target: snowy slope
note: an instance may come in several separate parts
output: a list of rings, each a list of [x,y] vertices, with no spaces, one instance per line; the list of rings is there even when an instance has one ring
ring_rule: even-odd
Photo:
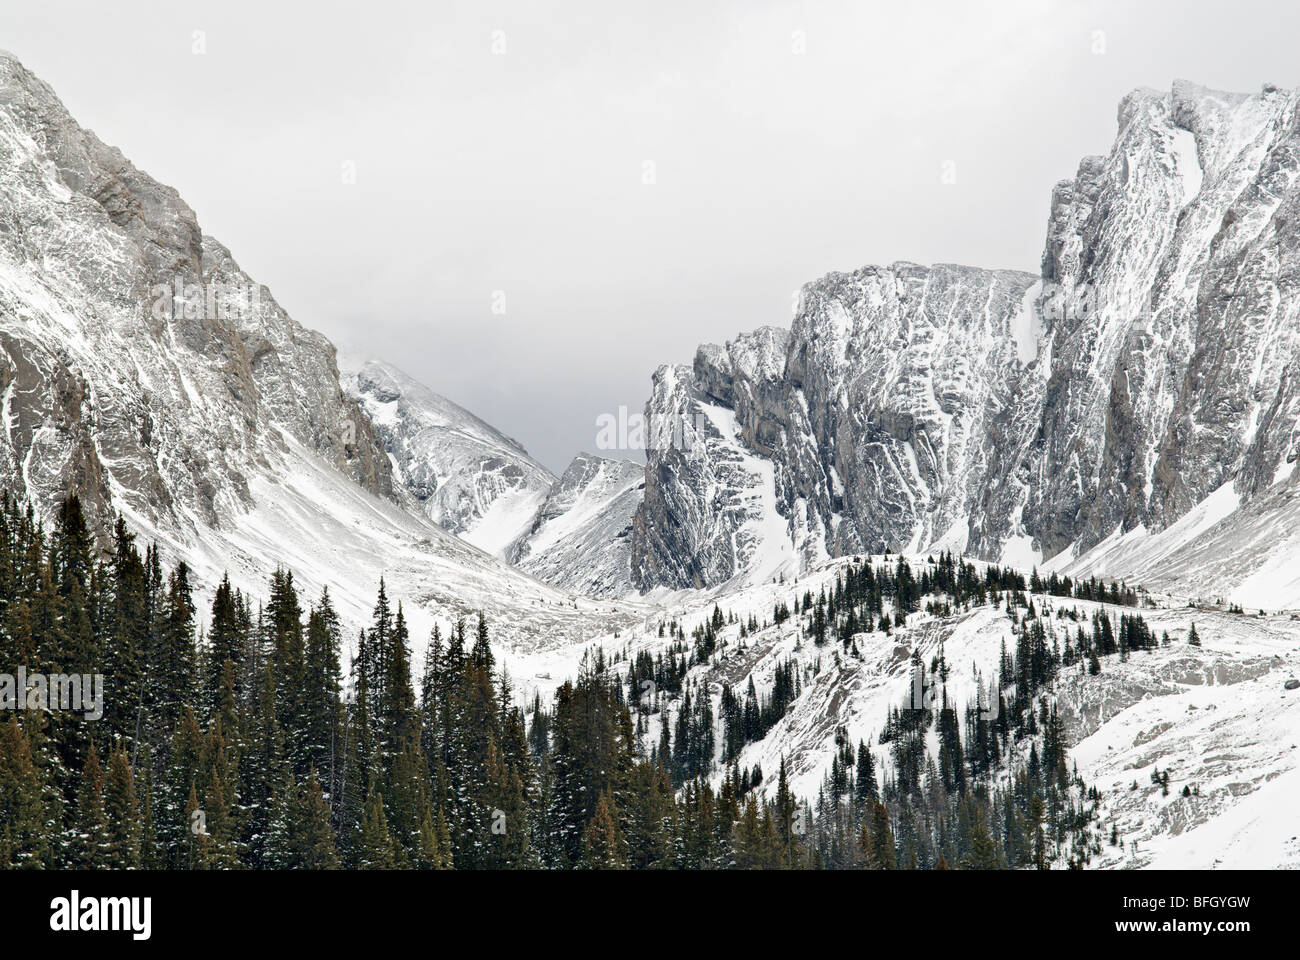
[[[145,540],[159,542],[166,562],[184,559],[196,569],[201,599],[210,593],[223,570],[255,597],[264,595],[269,576],[280,563],[294,570],[306,603],[328,585],[352,634],[368,618],[381,575],[405,605],[416,644],[422,644],[433,621],[486,610],[503,647],[528,649],[608,632],[629,618],[628,611],[553,589],[456,539],[407,504],[368,417],[341,387],[332,343],[291,319],[198,224],[194,214],[171,188],[158,184],[74,122],[49,88],[9,56],[0,56],[0,442],[0,485],[31,500],[47,520],[68,490],[80,493],[101,535],[120,511]],[[551,479],[519,450],[514,456],[541,500]],[[509,444],[464,417],[460,427],[478,444]],[[536,506],[518,505],[521,529]],[[158,294],[163,284],[180,296]]]
[[[1153,534],[1141,526],[1127,533],[1118,532],[1078,558],[1072,558],[1067,551],[1043,566],[1066,574],[1124,579],[1152,590],[1221,605],[1235,604],[1253,609],[1300,610],[1300,490],[1295,475],[1289,473],[1267,490],[1243,504],[1231,484],[1225,484],[1169,527]]]
[[[633,591],[630,566],[630,532],[644,487],[644,467],[638,463],[580,454],[556,479],[515,441],[389,364],[370,361],[356,365],[344,379],[345,388],[367,415],[392,462],[396,481],[428,518],[466,542],[503,559],[544,582],[586,596],[617,598]]]
[[[432,521],[486,552],[501,556],[530,525],[556,479],[544,467],[531,458],[520,444],[389,364],[371,360],[347,371],[343,386],[368,415],[393,463],[396,477]]]
[[[617,597],[633,592],[630,564],[630,537],[633,519],[644,490],[644,467],[638,463],[580,454],[554,483],[527,530],[509,547],[508,560],[542,581],[588,596]]]
[[[1123,841],[1119,848],[1104,846],[1102,866],[1174,868],[1271,868],[1300,866],[1300,825],[1295,812],[1295,789],[1300,783],[1300,690],[1285,691],[1284,681],[1300,675],[1300,624],[1287,617],[1246,617],[1181,609],[1147,615],[1153,628],[1176,636],[1174,643],[1093,678],[1072,677],[1061,692],[1061,703],[1070,705],[1077,744],[1073,752],[1083,776],[1103,791],[1102,824],[1115,824]],[[1179,643],[1193,617],[1204,646],[1199,649]],[[1155,768],[1170,775],[1168,795],[1150,778]]]
[[[124,514],[145,541],[159,542],[167,556],[185,559],[195,570],[207,596],[224,571],[234,583],[261,595],[276,562],[291,570],[305,602],[314,600],[326,586],[342,618],[353,627],[366,624],[371,616],[380,577],[384,577],[389,595],[402,603],[411,628],[416,663],[435,621],[445,629],[461,616],[471,620],[481,611],[489,617],[495,640],[503,651],[529,650],[605,635],[636,618],[634,603],[619,607],[554,589],[465,544],[425,518],[367,493],[290,440],[288,455],[268,460],[267,470],[253,478],[249,490],[256,506],[214,529],[195,524],[193,531],[153,525],[147,517],[125,509]]]
[[[1173,598],[1157,597],[1160,607],[1137,610],[1158,634],[1169,632],[1170,646],[1104,661],[1099,677],[1064,671],[1053,691],[1081,777],[1102,792],[1100,825],[1105,834],[1116,824],[1123,848],[1105,845],[1094,867],[1272,867],[1300,865],[1293,792],[1300,778],[1300,691],[1284,691],[1284,681],[1300,674],[1300,621],[1286,616],[1257,617],[1191,608]],[[723,681],[742,692],[751,677],[761,696],[770,691],[776,666],[790,659],[799,664],[803,687],[798,699],[762,740],[745,746],[736,762],[743,768],[758,764],[767,776],[762,791],[774,789],[773,774],[784,760],[792,791],[813,800],[830,768],[839,728],[871,745],[883,776],[890,774],[890,756],[875,742],[890,709],[903,703],[912,690],[910,658],[916,650],[927,664],[942,649],[949,667],[948,694],[958,705],[974,701],[995,674],[1003,643],[1013,649],[1012,625],[1005,610],[986,606],[947,618],[918,613],[888,637],[879,632],[857,635],[860,659],[800,640],[793,620],[741,639],[736,625],[723,628],[713,663],[691,669],[688,681],[710,691],[716,718]],[[710,617],[715,602],[725,614],[770,620],[774,604],[828,588],[847,561],[837,559],[793,581],[751,585],[733,593],[686,591],[658,594],[660,609],[616,638],[542,651],[517,663],[530,689],[548,693],[584,653],[601,646],[609,657],[665,652],[673,640],[657,636],[660,620],[678,618],[687,632]],[[1085,621],[1099,608],[1114,616],[1133,611],[1084,601],[1033,595],[1038,612],[1049,617],[1075,609]],[[1150,778],[1155,767],[1172,776],[1167,798]],[[660,717],[647,716],[646,751],[658,736]],[[1204,645],[1198,648],[1185,643],[1193,621]],[[671,724],[679,705],[671,700],[666,707]],[[1075,620],[1063,619],[1056,629],[1076,629]],[[721,756],[721,719],[717,720],[718,760]],[[908,558],[919,570],[925,558]],[[1184,785],[1196,795],[1181,797]]]

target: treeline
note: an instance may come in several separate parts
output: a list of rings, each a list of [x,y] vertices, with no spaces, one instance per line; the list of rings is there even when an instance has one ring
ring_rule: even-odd
[[[1016,596],[1021,607],[1028,604],[1025,591],[1135,607],[1138,594],[1117,581],[1107,584],[1094,578],[1077,581],[1054,574],[1043,580],[1035,570],[1029,580],[1015,570],[987,564],[982,569],[945,551],[921,565],[919,574],[905,557],[875,565],[868,559],[848,563],[829,589],[823,588],[816,597],[806,590],[793,608],[804,616],[804,634],[820,646],[835,638],[847,646],[857,633],[888,632],[907,623],[908,616],[923,609],[935,616],[945,616],[998,601],[1009,593]],[[777,603],[773,622],[779,623],[791,615],[791,607],[783,601]]]

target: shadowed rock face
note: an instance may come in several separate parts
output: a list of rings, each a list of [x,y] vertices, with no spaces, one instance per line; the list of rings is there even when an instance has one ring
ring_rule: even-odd
[[[340,388],[333,345],[297,324],[239,268],[225,248],[202,233],[193,212],[172,189],[157,183],[72,120],[49,88],[8,55],[0,55],[0,340],[0,384],[5,442],[0,444],[0,485],[34,500],[45,515],[67,490],[81,494],[102,532],[112,510],[126,510],[152,522],[187,528],[196,522],[213,526],[250,502],[248,478],[268,452],[296,442],[376,494],[393,496],[389,464],[364,416]]]
[[[1287,458],[1296,456],[1300,395],[1300,143],[1296,93],[1268,87],[1254,96],[1223,94],[1178,82],[1171,92],[1136,91],[1120,104],[1118,137],[1109,155],[1084,159],[1075,178],[1055,187],[1040,275],[905,263],[831,275],[806,286],[789,334],[769,329],[699,351],[693,368],[661,368],[646,413],[666,436],[699,436],[693,450],[663,445],[649,453],[646,500],[636,519],[632,565],[639,586],[710,586],[743,574],[761,547],[737,532],[757,525],[767,479],[797,567],[814,558],[874,549],[956,548],[986,559],[1032,560],[1088,549],[1118,530],[1165,528],[1226,482],[1248,501],[1287,476]],[[754,468],[754,457],[770,464],[770,474]],[[732,417],[735,431],[715,429]]]

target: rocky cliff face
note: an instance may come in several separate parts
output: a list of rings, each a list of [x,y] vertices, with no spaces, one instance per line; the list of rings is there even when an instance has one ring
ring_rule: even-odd
[[[769,454],[782,420],[779,390],[788,334],[776,328],[765,328],[720,348],[710,344],[699,349],[693,367],[664,366],[654,376],[652,396],[646,407],[647,459],[645,498],[635,517],[632,540],[632,572],[638,586],[711,587],[748,575],[769,576],[794,564],[793,541],[779,508],[774,463]]]
[[[157,183],[72,120],[49,88],[9,56],[0,55],[0,331],[0,388],[5,442],[0,443],[0,484],[48,509],[68,490],[81,494],[103,527],[111,507],[170,526],[221,525],[230,514],[250,507],[249,478],[266,456],[292,439],[379,496],[392,496],[390,465],[364,417],[340,388],[332,344],[290,320],[269,294],[243,273],[225,248],[202,233],[191,210],[172,189]]]
[[[647,421],[661,425],[661,439],[650,453],[646,501],[638,521],[633,563],[643,585],[712,586],[746,573],[753,579],[796,570],[829,556],[946,542],[961,547],[984,494],[996,424],[1011,406],[1022,374],[1016,337],[1035,278],[1028,274],[897,264],[829,276],[804,288],[800,313],[789,333],[769,328],[720,347],[708,344],[698,351],[693,369],[660,370],[647,409]],[[690,558],[694,566],[676,565],[676,558]],[[707,413],[696,430],[696,413]]]
[[[1252,96],[1217,93],[1179,82],[1171,92],[1136,91],[1120,105],[1118,139],[1107,156],[1084,159],[1075,178],[1056,186],[1040,275],[903,264],[830,275],[806,287],[788,338],[769,331],[699,350],[693,369],[660,370],[646,414],[668,436],[689,435],[702,408],[709,423],[735,423],[686,452],[670,444],[650,451],[645,504],[637,517],[632,566],[640,586],[716,585],[771,563],[741,530],[760,521],[731,505],[773,499],[797,568],[815,557],[876,549],[956,548],[986,559],[1027,563],[1084,553],[1117,533],[1164,530],[1226,483],[1246,502],[1289,477],[1300,415],[1299,135],[1296,94],[1270,87]]]
[[[1038,444],[1031,463],[1041,478],[1030,490],[1024,518],[1047,557],[1067,549],[1086,550],[1118,529],[1163,529],[1226,482],[1248,499],[1272,484],[1292,443],[1300,402],[1295,373],[1300,336],[1300,260],[1297,256],[1300,152],[1296,94],[1268,87],[1255,96],[1225,94],[1177,83],[1171,93],[1135,92],[1119,107],[1120,134],[1109,156],[1084,161],[1075,180],[1059,186],[1054,196],[1042,274],[1073,306],[1049,323],[1049,364],[1025,400],[1041,407]]]

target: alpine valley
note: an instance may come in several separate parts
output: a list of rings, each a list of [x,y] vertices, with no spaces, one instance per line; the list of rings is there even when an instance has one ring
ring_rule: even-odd
[[[1233,95],[1182,83],[1125,97],[1113,146],[1055,186],[1038,272],[902,263],[828,274],[807,284],[788,326],[764,325],[652,372],[645,451],[577,455],[558,478],[511,438],[380,358],[339,359],[332,343],[293,320],[176,195],[76,123],[46,84],[0,53],[0,658],[0,665],[106,674],[106,710],[101,726],[17,711],[0,725],[0,863],[55,866],[1300,867],[1293,803],[1300,782],[1300,452],[1300,94],[1278,88]],[[187,830],[201,807],[209,832]]]

